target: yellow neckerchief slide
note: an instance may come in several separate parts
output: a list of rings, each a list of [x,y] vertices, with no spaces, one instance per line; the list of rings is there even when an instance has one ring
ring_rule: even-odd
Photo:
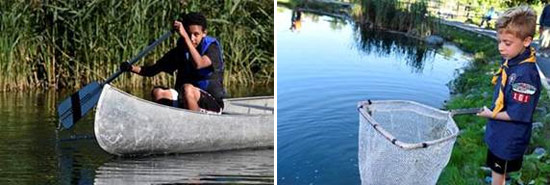
[[[504,63],[494,75],[492,79],[492,85],[496,85],[498,78],[498,76],[501,76],[500,87],[498,96],[495,102],[495,108],[494,106],[492,117],[495,118],[498,113],[504,108],[504,90],[506,85],[507,79],[507,75],[506,70],[508,67],[508,61],[507,59]],[[530,47],[530,51],[531,53],[529,57],[523,61],[518,64],[529,63],[534,63],[536,62],[535,51],[533,47]]]

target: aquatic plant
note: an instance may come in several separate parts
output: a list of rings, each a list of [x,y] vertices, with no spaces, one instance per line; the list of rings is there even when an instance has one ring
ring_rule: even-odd
[[[268,84],[274,81],[274,63],[273,2],[241,0],[223,2],[212,0],[203,1],[191,0],[170,1],[148,0],[135,0],[125,1],[107,0],[73,1],[34,0],[30,1],[7,0],[0,2],[0,73],[0,91],[34,88],[78,88],[92,81],[105,79],[116,71],[120,62],[130,59],[151,42],[171,28],[172,21],[176,19],[181,12],[200,11],[208,18],[208,34],[218,38],[223,46],[226,66],[225,79],[226,86],[237,84]],[[145,78],[134,75],[123,75],[113,83],[120,86],[137,87],[152,84],[161,85],[171,85],[175,79],[169,75],[164,74],[151,78]],[[173,36],[170,40],[160,45],[137,64],[152,64],[176,44],[177,36]]]

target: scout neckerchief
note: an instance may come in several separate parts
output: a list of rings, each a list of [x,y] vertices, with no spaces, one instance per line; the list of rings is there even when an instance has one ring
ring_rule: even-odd
[[[494,75],[492,81],[492,85],[496,85],[498,78],[498,76],[502,76],[501,77],[499,92],[498,96],[495,102],[495,108],[494,106],[492,117],[495,118],[498,113],[504,108],[504,91],[506,84],[507,80],[507,76],[506,69],[510,67],[508,65],[508,61],[507,59],[504,63]],[[535,51],[533,47],[530,47],[530,52],[531,52],[529,57],[518,64],[529,63],[534,63],[536,62]]]

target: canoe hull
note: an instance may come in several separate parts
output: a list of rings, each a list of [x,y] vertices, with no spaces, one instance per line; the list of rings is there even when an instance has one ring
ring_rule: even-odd
[[[238,111],[242,114],[220,115],[209,115],[162,105],[135,97],[105,84],[96,110],[94,130],[99,145],[107,152],[117,155],[140,154],[183,153],[213,151],[250,148],[273,147],[274,139],[274,120],[272,112],[264,110],[253,110],[254,114],[244,114],[243,110]],[[274,101],[271,97],[270,104]]]

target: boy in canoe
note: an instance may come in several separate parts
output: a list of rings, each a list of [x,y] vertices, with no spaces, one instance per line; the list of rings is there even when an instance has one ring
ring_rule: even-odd
[[[207,26],[206,19],[202,14],[193,12],[183,15],[181,20],[174,21],[173,26],[175,30],[181,37],[177,42],[177,46],[172,49],[154,64],[149,66],[135,66],[125,62],[121,64],[121,70],[128,71],[144,76],[153,76],[161,72],[172,74],[177,71],[176,81],[174,89],[159,87],[155,87],[152,91],[152,97],[154,101],[166,105],[184,108],[196,111],[221,113],[224,106],[222,98],[224,94],[223,81],[224,64],[222,56],[221,45],[215,38],[207,36]]]
[[[477,115],[489,118],[486,126],[485,141],[488,146],[487,164],[492,170],[492,185],[501,185],[505,183],[507,173],[520,170],[525,152],[531,136],[533,114],[539,99],[541,83],[536,66],[535,50],[530,45],[533,39],[535,33],[536,19],[536,13],[530,8],[526,6],[522,6],[509,9],[503,15],[498,18],[496,23],[498,43],[498,49],[503,59],[500,68],[493,78],[494,89],[493,104],[491,109],[484,107],[482,112]]]

